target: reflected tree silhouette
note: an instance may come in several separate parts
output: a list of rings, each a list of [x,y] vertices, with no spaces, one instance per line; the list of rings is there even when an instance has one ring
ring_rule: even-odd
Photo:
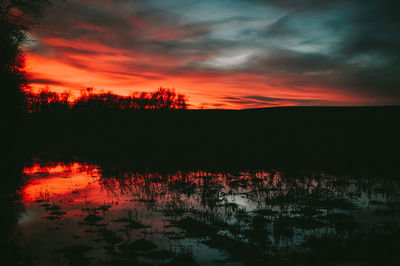
[[[20,233],[18,227],[18,222],[25,209],[21,201],[20,190],[24,183],[22,171],[23,167],[23,160],[18,160],[15,159],[11,160],[3,160],[9,164],[2,168],[1,173],[3,182],[0,188],[0,203],[2,214],[0,221],[0,255],[3,262],[13,262],[17,261],[18,253],[18,247],[20,240]]]

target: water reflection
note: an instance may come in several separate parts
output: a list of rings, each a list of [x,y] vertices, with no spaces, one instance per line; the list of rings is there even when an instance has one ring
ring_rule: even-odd
[[[400,183],[394,179],[381,179],[338,177],[322,174],[302,175],[271,171],[220,173],[201,171],[164,174],[152,172],[138,173],[80,163],[43,165],[35,164],[24,169],[26,183],[20,192],[25,209],[18,222],[22,233],[20,246],[21,262],[45,265],[85,265],[90,264],[99,265],[166,264],[170,265],[221,264],[255,265],[269,263],[273,265],[315,265],[353,262],[357,265],[378,259],[382,265],[389,261],[391,253],[395,254],[399,237]],[[383,244],[390,245],[385,250],[386,258],[379,255]]]

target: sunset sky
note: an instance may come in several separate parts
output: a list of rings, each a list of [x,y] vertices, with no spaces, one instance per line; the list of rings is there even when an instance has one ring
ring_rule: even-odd
[[[87,87],[127,95],[135,91],[152,91],[159,87],[175,88],[179,92],[187,95],[192,108],[246,108],[295,105],[375,105],[400,104],[400,21],[398,17],[399,1],[389,0],[279,0],[142,0],[57,0],[46,12],[41,26],[31,33],[26,58],[26,69],[30,74],[33,89],[48,87],[56,91],[70,90],[74,94]]]

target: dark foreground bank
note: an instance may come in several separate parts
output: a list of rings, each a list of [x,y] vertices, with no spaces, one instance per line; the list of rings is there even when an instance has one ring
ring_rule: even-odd
[[[21,133],[20,151],[24,153],[50,152],[65,155],[76,155],[86,160],[101,161],[110,163],[114,161],[135,168],[149,168],[153,169],[172,168],[176,170],[189,169],[251,169],[258,168],[328,169],[341,172],[354,172],[395,173],[399,168],[400,128],[397,121],[400,116],[400,107],[291,107],[258,109],[236,111],[232,110],[191,110],[145,111],[126,112],[122,111],[80,112],[46,112],[29,115]]]

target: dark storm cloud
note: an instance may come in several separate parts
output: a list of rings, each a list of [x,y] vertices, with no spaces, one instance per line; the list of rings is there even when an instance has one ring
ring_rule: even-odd
[[[333,70],[340,66],[340,62],[341,58],[336,58],[317,53],[310,53],[296,52],[285,50],[275,49],[274,54],[264,58],[254,58],[254,61],[261,71],[268,73],[271,75],[288,74],[295,74],[297,75],[306,74],[310,72],[316,71],[320,72],[328,70]]]
[[[366,4],[376,1],[374,0],[334,0],[336,1],[328,0],[241,0],[244,2],[248,3],[265,5],[269,6],[273,6],[290,10],[303,10],[308,11],[313,10],[330,9],[337,6],[341,4],[356,4],[358,5],[363,3]]]
[[[32,79],[28,80],[31,82],[36,84],[53,85],[66,85],[63,83],[55,80],[47,79],[32,78]]]
[[[340,105],[340,102],[321,100],[306,99],[284,98],[277,98],[260,96],[254,95],[249,96],[237,97],[226,97],[222,99],[225,101],[243,105],[245,109],[246,108],[255,108],[261,106],[274,106],[291,105],[295,106],[299,105],[304,106],[320,105],[329,106]]]
[[[266,37],[274,37],[278,36],[285,35],[295,34],[296,32],[288,27],[287,24],[292,18],[293,16],[293,12],[284,15],[278,19],[272,24],[268,27],[265,33]]]
[[[293,24],[298,26],[304,18],[315,18],[323,22],[326,28],[341,35],[340,39],[329,53],[319,54],[313,51],[303,52],[275,49],[271,56],[261,57],[256,65],[269,74],[278,75],[283,73],[298,77],[297,85],[322,85],[343,88],[363,93],[385,97],[400,98],[400,82],[398,78],[400,71],[400,20],[398,13],[400,2],[392,0],[374,1],[367,0],[325,1],[298,0],[294,1],[287,0],[281,1],[249,1],[248,2],[277,7],[288,12],[266,28],[265,34],[266,38],[281,38],[283,42],[287,36],[294,37],[301,37],[302,32],[293,28]],[[322,37],[311,40],[305,40],[302,45],[323,39]],[[312,74],[310,78],[306,76]]]
[[[257,71],[265,74],[279,76],[291,77],[290,81],[287,85],[302,87],[316,86],[327,87],[334,87],[372,95],[381,95],[396,98],[400,98],[400,81],[398,77],[400,71],[398,55],[393,55],[389,58],[372,54],[363,55],[370,58],[365,60],[373,62],[362,62],[352,61],[356,55],[348,56],[339,53],[330,55],[294,52],[280,50],[273,56],[261,59],[256,59]]]
[[[95,5],[83,2],[72,1],[67,4],[59,3],[51,10],[45,20],[45,22],[48,26],[40,33],[41,37],[57,37],[69,40],[79,40],[83,39],[88,41],[101,43],[110,47],[130,50],[137,49],[150,52],[161,53],[183,54],[196,47],[190,44],[184,44],[184,40],[196,38],[206,35],[209,31],[209,25],[205,23],[183,23],[163,10],[153,7],[143,10],[139,10],[132,12],[126,12],[117,8],[104,8],[100,5]],[[206,48],[211,48],[209,44],[205,43]]]
[[[303,16],[313,16],[318,17],[325,22],[327,27],[334,29],[348,31],[347,37],[343,39],[337,52],[350,56],[367,52],[383,54],[392,53],[399,57],[400,47],[400,21],[398,13],[400,6],[400,1],[394,0],[383,0],[379,1],[371,0],[339,0],[335,1],[325,0],[316,1],[308,0],[300,0],[292,1],[288,0],[280,1],[251,1],[287,9],[292,13],[283,16],[270,26],[270,31],[286,33],[290,28],[287,22],[291,19],[299,18]],[[328,15],[334,12],[337,14],[333,18]]]

